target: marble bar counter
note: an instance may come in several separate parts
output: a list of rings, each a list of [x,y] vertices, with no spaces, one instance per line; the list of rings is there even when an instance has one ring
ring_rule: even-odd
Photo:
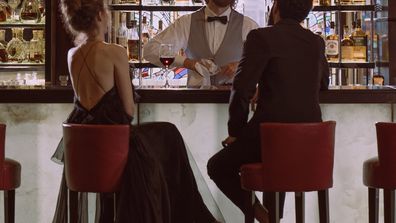
[[[19,161],[22,166],[22,185],[16,191],[16,222],[51,223],[63,167],[52,162],[50,158],[62,135],[61,125],[73,108],[73,93],[70,87],[48,86],[42,89],[8,89],[0,88],[0,122],[7,124],[6,139],[6,156]],[[396,90],[391,86],[374,89],[334,89],[322,92],[320,98],[323,120],[333,120],[337,121],[336,134],[334,176],[334,186],[329,192],[331,222],[342,223],[353,223],[368,222],[368,206],[367,189],[362,182],[362,165],[365,160],[377,154],[376,143],[375,123],[381,121],[394,122],[394,103],[396,103]],[[203,177],[198,184],[207,185],[211,193],[203,196],[213,196],[227,223],[243,223],[243,214],[229,202],[207,175],[206,170],[207,160],[222,148],[220,143],[227,135],[229,88],[208,89],[138,89],[137,91],[141,97],[136,114],[140,123],[156,121],[169,121],[177,126]],[[306,193],[306,223],[318,223],[317,193]],[[286,199],[284,220],[281,222],[294,222],[294,195],[288,194]],[[382,205],[380,205],[381,218],[383,218]],[[4,213],[0,210],[0,220]],[[0,202],[1,209],[4,202]]]

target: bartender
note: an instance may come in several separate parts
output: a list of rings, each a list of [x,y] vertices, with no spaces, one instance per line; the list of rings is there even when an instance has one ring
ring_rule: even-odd
[[[187,87],[200,87],[203,83],[205,75],[210,75],[210,81],[212,85],[219,85],[231,83],[235,74],[239,61],[242,56],[243,44],[246,39],[247,34],[253,29],[259,28],[257,23],[250,18],[241,14],[234,10],[236,4],[236,0],[205,0],[206,6],[193,13],[182,16],[146,44],[143,50],[145,59],[158,66],[162,66],[159,57],[159,48],[160,44],[173,44],[176,53],[183,49],[186,55],[177,55],[172,66],[177,67],[184,67],[189,69]]]

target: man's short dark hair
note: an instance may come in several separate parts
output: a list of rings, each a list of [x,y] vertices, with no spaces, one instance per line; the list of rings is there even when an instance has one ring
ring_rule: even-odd
[[[313,5],[313,1],[311,0],[276,0],[278,4],[281,19],[287,19],[285,18],[293,19],[299,22],[302,22],[307,16],[311,10]]]

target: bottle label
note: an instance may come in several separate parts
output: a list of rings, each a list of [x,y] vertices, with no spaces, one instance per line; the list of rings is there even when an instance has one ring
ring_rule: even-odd
[[[335,56],[337,56],[339,54],[338,41],[336,40],[326,40],[326,55]]]
[[[354,47],[352,46],[343,46],[341,47],[342,55],[342,59],[345,60],[353,60]]]

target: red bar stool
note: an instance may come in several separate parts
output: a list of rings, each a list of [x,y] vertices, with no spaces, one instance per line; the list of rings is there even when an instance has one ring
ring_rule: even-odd
[[[395,200],[396,178],[396,123],[390,123],[380,122],[376,124],[378,157],[374,157],[365,161],[363,165],[363,183],[368,187],[369,209],[369,223],[378,223],[378,214],[379,192],[380,188],[384,190],[384,217],[385,223],[395,223]]]
[[[268,196],[266,206],[269,212],[269,219],[271,223],[279,223],[279,192],[295,192],[296,222],[300,223],[304,222],[304,192],[314,191],[318,191],[320,223],[329,222],[329,210],[328,189],[332,187],[333,179],[334,146],[335,136],[335,127],[336,123],[333,121],[313,123],[261,123],[261,130],[262,163],[247,164],[241,167],[241,182],[242,188],[246,190],[246,204],[245,223],[250,223],[254,222],[254,217],[253,204],[255,201],[253,191],[259,191],[266,192]]]
[[[66,183],[69,190],[69,196],[70,222],[74,223],[78,222],[78,192],[113,193],[119,190],[119,188],[124,168],[127,162],[127,157],[129,149],[129,125],[100,125],[78,124],[63,124],[63,133],[64,153],[65,171]]]
[[[21,167],[20,163],[16,161],[11,159],[5,158],[5,140],[6,124],[0,124],[0,190],[4,190],[4,209],[5,223],[15,223],[15,189],[19,187],[21,182]]]

